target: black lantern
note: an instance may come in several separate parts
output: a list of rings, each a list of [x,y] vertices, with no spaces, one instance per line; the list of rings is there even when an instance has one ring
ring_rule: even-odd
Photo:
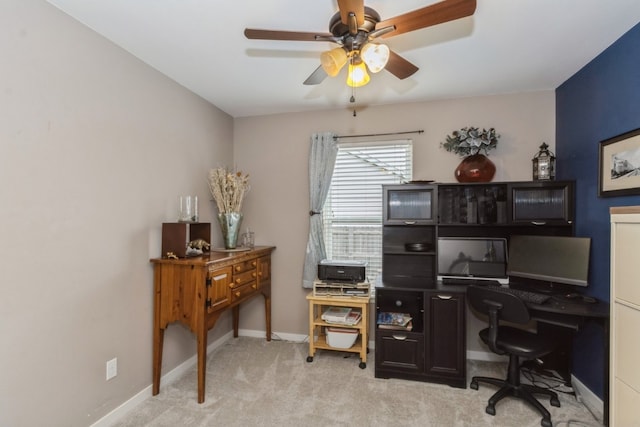
[[[533,166],[533,180],[555,180],[555,155],[548,150],[548,145],[544,142],[540,147],[539,151],[532,160]]]

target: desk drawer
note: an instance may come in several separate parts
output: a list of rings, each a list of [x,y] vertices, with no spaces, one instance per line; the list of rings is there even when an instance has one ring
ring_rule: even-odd
[[[232,304],[256,292],[257,290],[257,284],[255,281],[252,283],[246,284],[242,286],[236,287],[231,290],[231,302]]]
[[[382,370],[401,371],[413,373],[423,373],[424,369],[424,335],[403,331],[394,331],[390,330],[385,332],[378,331],[376,340],[375,357],[376,368]]]

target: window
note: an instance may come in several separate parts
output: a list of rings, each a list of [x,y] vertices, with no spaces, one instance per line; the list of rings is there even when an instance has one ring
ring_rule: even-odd
[[[373,143],[340,143],[330,188],[323,210],[324,236],[328,259],[337,260],[358,260],[367,262],[367,276],[370,282],[374,282],[382,267],[382,184],[396,184],[412,180],[412,144],[410,140]]]

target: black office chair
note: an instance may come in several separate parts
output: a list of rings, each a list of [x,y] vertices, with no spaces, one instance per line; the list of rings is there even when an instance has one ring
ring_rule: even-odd
[[[520,329],[501,325],[500,321],[505,321],[518,324],[527,324],[531,318],[524,302],[516,296],[502,291],[475,286],[468,286],[467,295],[470,306],[476,310],[489,316],[489,327],[479,332],[481,340],[488,345],[492,352],[502,355],[509,354],[508,374],[506,380],[477,376],[473,377],[470,384],[471,388],[477,390],[479,381],[502,387],[489,399],[486,412],[491,415],[496,415],[495,406],[502,398],[510,395],[524,400],[537,409],[542,415],[541,426],[546,427],[552,427],[550,413],[532,394],[542,394],[550,397],[551,406],[561,407],[557,394],[551,390],[520,383],[520,359],[534,359],[545,355],[553,351],[555,345],[553,341],[537,334]]]

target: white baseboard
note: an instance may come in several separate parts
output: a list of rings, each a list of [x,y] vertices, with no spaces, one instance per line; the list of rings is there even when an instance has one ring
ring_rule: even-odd
[[[109,427],[113,425],[121,419],[128,413],[147,399],[152,396],[152,385],[149,385],[106,415],[91,425],[91,427]],[[194,355],[182,363],[172,370],[161,377],[161,389],[174,382],[195,365],[197,361],[197,355]],[[208,345],[207,348],[207,355],[215,350],[233,337],[233,331],[229,332]],[[262,336],[265,336],[263,331]]]
[[[571,378],[571,383],[577,399],[586,406],[596,419],[601,423],[603,423],[604,413],[604,406],[603,401],[579,380],[572,375]]]

